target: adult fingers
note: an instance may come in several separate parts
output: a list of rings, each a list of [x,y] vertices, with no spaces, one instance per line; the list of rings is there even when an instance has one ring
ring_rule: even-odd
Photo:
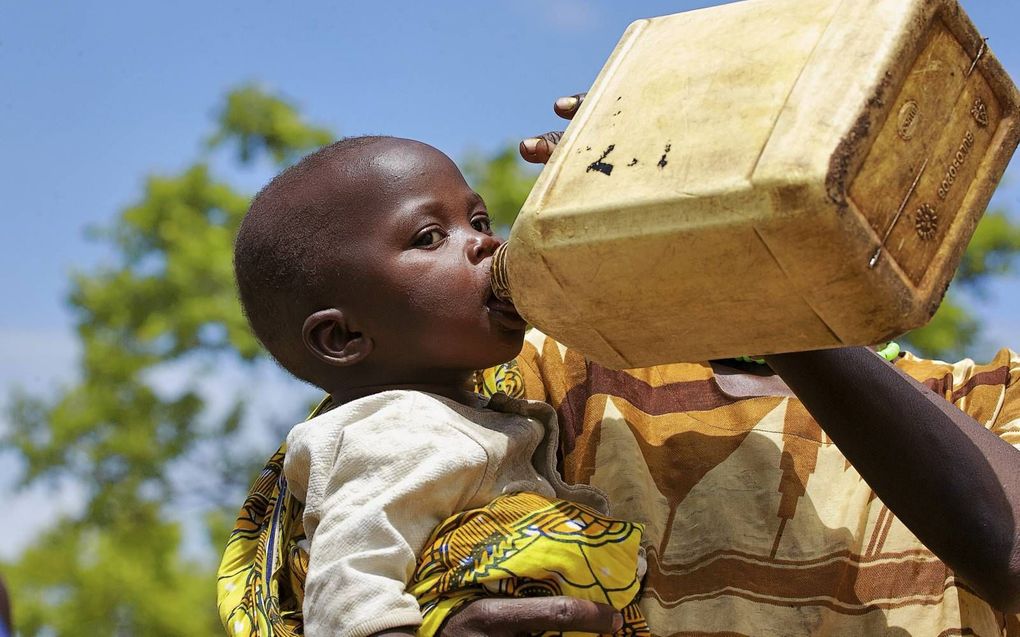
[[[531,163],[539,163],[543,164],[548,161],[553,151],[563,135],[563,131],[554,131],[545,133],[536,137],[527,138],[520,143],[519,151],[522,157],[527,161]]]
[[[557,132],[550,132],[523,140],[520,145],[520,154],[528,162],[545,164],[548,160],[563,134],[562,130]],[[586,93],[579,93],[571,96],[559,97],[554,104],[554,110],[557,115],[566,119],[572,119],[580,105],[585,98]]]
[[[578,108],[585,98],[587,93],[579,93],[571,96],[559,97],[554,104],[554,112],[561,117],[568,119],[572,119]]]
[[[523,634],[550,631],[572,631],[609,634],[622,628],[623,616],[611,606],[568,597],[516,598],[488,598],[471,603],[449,619],[442,633],[443,637],[510,637]]]

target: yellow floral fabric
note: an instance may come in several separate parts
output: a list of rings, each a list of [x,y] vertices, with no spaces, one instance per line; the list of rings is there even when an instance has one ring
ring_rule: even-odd
[[[286,447],[285,443],[273,455],[252,486],[231,533],[218,571],[217,588],[217,603],[219,614],[228,635],[249,637],[295,637],[303,634],[303,593],[308,564],[307,552],[301,544],[305,539],[302,520],[303,506],[288,490],[282,471]]]
[[[640,586],[637,567],[642,527],[634,523],[611,519],[586,506],[529,493],[500,496],[484,507],[455,514],[439,526],[427,541],[409,588],[421,605],[424,621],[418,632],[419,637],[430,637],[438,633],[446,619],[464,604],[487,596],[522,597],[565,595],[609,604],[625,612],[625,625],[616,635],[649,636],[646,624],[634,602]],[[581,635],[568,632],[562,635]]]

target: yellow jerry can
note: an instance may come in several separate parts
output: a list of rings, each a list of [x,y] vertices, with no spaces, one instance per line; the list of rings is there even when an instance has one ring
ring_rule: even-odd
[[[494,286],[529,322],[600,363],[615,368],[881,342],[925,323],[936,310],[976,225],[1020,138],[1017,89],[955,0],[753,0],[635,22],[627,29],[539,178],[494,265]]]

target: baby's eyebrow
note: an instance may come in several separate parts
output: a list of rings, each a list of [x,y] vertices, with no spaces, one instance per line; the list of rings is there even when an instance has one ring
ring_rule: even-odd
[[[412,203],[408,208],[408,217],[406,217],[406,223],[412,223],[422,215],[435,217],[439,217],[445,214],[455,214],[458,216],[463,213],[457,210],[447,209],[448,203],[444,204],[443,199],[430,197]],[[477,192],[471,191],[465,198],[466,207],[472,212],[475,207],[480,204],[484,204],[484,200]]]
[[[399,209],[400,210],[403,222],[412,224],[421,221],[422,217],[426,217],[437,218],[442,216],[449,203],[444,204],[443,199],[439,197],[428,194],[405,201]]]
[[[472,191],[467,198],[468,204],[472,206],[479,203],[484,203],[483,198],[476,192]]]

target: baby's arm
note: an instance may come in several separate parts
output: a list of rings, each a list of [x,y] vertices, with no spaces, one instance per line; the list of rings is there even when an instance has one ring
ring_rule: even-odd
[[[414,571],[417,556],[434,527],[472,498],[486,475],[487,457],[481,446],[456,428],[416,408],[412,398],[345,427],[336,454],[327,458],[312,458],[305,514],[306,527],[313,529],[308,576],[305,587],[305,631],[308,636],[364,637],[375,634],[413,634],[413,628],[422,622],[417,600],[404,589]]]
[[[924,386],[862,347],[766,356],[767,362],[789,385],[841,451],[886,504],[908,528],[995,608],[1009,612],[1020,610],[1020,545],[1017,534],[1017,522],[1020,518],[1020,451]]]

